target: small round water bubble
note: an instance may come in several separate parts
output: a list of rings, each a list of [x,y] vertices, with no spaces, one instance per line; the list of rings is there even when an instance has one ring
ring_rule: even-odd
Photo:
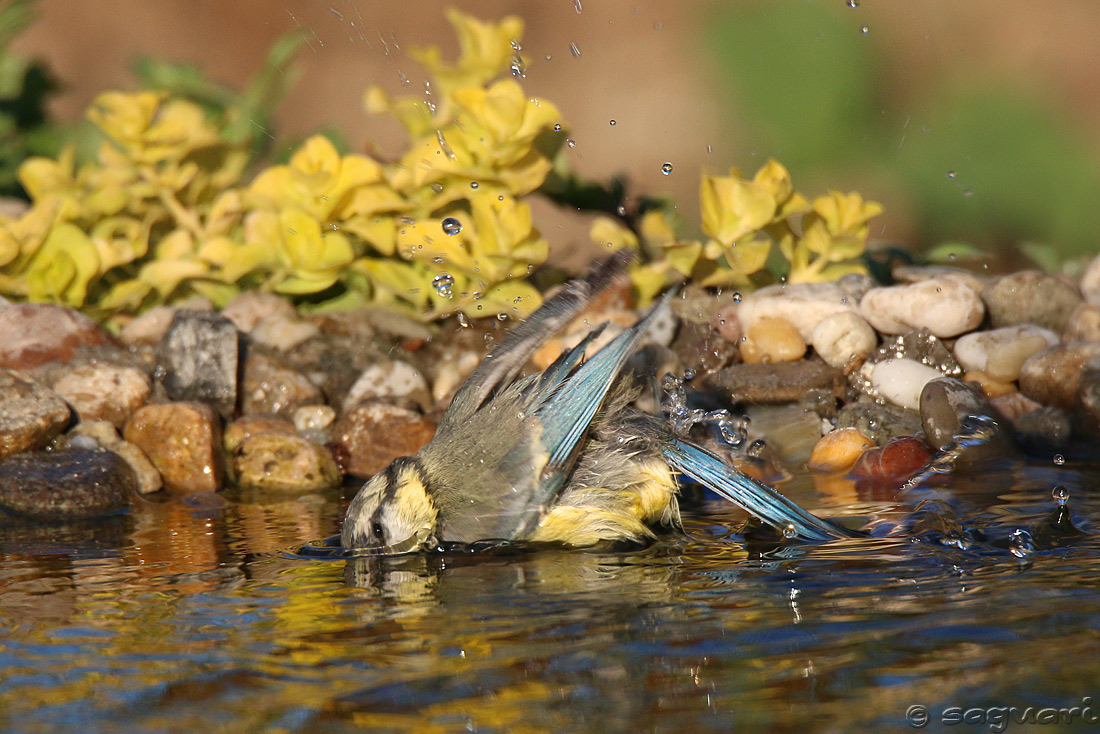
[[[1069,498],[1069,489],[1063,485],[1056,485],[1051,492],[1052,498],[1059,507],[1065,507]]]
[[[665,162],[661,167],[661,173],[667,176],[673,171],[673,166],[671,162]]]
[[[443,273],[434,277],[432,281],[432,286],[442,297],[451,298],[451,289],[455,282],[454,277],[447,273]]]
[[[863,35],[865,35],[869,34],[869,28],[867,25],[863,25],[860,30]]]
[[[496,317],[498,321],[506,321],[508,318],[508,314],[507,314],[503,312],[499,312]]]
[[[572,149],[576,147],[576,143],[574,139],[567,139],[566,143],[569,148]]]
[[[617,120],[611,119],[609,122],[610,126],[614,126],[617,124],[616,121]]]
[[[559,123],[555,123],[553,127],[554,131],[559,133],[562,129],[562,125]]]
[[[860,5],[860,0],[847,0],[847,6],[850,8],[858,8]]]
[[[475,189],[479,188],[479,186],[478,182],[474,181],[470,183],[470,187],[471,189]]]
[[[1035,542],[1031,535],[1028,531],[1021,529],[1016,529],[1011,534],[1009,540],[1009,549],[1012,554],[1018,558],[1023,558],[1028,556],[1036,550]]]
[[[743,299],[742,295],[739,291],[735,291],[732,295],[732,299],[734,303],[741,303]]]
[[[1057,466],[1064,466],[1066,462],[1065,457],[1061,454],[1055,454],[1052,459],[1054,464]]]
[[[948,179],[955,179],[956,177],[956,172],[953,170],[949,170],[946,175]]]
[[[445,234],[452,236],[459,234],[462,230],[462,224],[457,218],[451,217],[447,217],[442,220],[441,226]]]
[[[798,534],[797,530],[793,524],[789,523],[784,526],[782,530],[782,534],[785,539],[793,539],[797,538]]]

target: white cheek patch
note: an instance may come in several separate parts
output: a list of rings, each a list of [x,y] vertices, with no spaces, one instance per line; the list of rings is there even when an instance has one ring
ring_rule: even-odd
[[[393,498],[383,506],[380,518],[387,532],[387,545],[399,545],[422,532],[434,532],[437,520],[438,513],[427,492],[426,488],[414,468],[408,467],[397,478]]]

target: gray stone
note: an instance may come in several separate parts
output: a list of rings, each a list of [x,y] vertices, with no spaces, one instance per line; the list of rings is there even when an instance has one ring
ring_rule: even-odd
[[[23,379],[19,374],[7,369],[0,369],[0,457],[44,446],[62,431],[71,418],[70,408],[60,396],[35,382]]]
[[[1055,406],[1047,406],[1024,414],[1012,421],[1014,430],[1022,441],[1036,448],[1047,449],[1057,449],[1066,447],[1069,443],[1072,433],[1072,421],[1068,412]]]
[[[1030,323],[1046,328],[1061,335],[1074,309],[1084,300],[1074,287],[1054,277],[1035,271],[1022,271],[1004,276],[985,288],[981,294],[994,328]]]
[[[213,312],[189,310],[178,311],[158,350],[158,361],[164,372],[162,382],[169,397],[176,401],[197,401],[209,404],[224,416],[232,415],[237,405],[241,344],[241,337],[233,322]]]
[[[1100,342],[1075,342],[1068,344],[1060,344],[1038,352],[1023,363],[1018,378],[1019,388],[1022,393],[1042,404],[1056,406],[1073,411],[1078,405],[1078,386],[1082,369],[1086,362],[1100,356]]]
[[[837,428],[855,428],[880,446],[899,436],[923,435],[923,426],[918,412],[891,405],[883,405],[867,400],[850,402],[842,407],[837,416]]]
[[[88,518],[113,513],[127,506],[130,493],[135,491],[135,481],[131,467],[120,457],[109,450],[67,449],[58,451],[25,453],[11,457],[0,463],[0,508],[9,512],[38,519],[63,520]]]
[[[926,439],[934,448],[939,449],[949,444],[960,431],[963,420],[969,416],[989,417],[999,426],[1001,419],[977,384],[949,377],[941,377],[928,382],[923,388],[920,398],[920,413]],[[1006,438],[1003,430],[995,430],[987,445],[996,441],[1006,448]]]
[[[737,364],[722,369],[706,378],[703,384],[710,389],[728,396],[734,402],[759,403],[780,403],[797,402],[807,391],[815,389],[828,389],[839,399],[847,390],[847,383],[842,372],[817,359],[807,359],[794,362],[758,364]]]
[[[248,348],[245,360],[242,386],[240,392],[241,413],[245,415],[263,413],[290,416],[300,407],[324,402],[321,389],[312,383],[306,375],[284,363],[282,359],[256,348]]]
[[[870,362],[877,362],[889,359],[906,359],[916,361],[938,370],[946,375],[962,375],[962,368],[950,351],[941,340],[926,329],[916,329],[884,340],[883,344],[871,355]]]

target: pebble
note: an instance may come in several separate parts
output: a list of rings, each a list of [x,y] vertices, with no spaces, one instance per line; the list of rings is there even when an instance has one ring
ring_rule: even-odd
[[[296,435],[289,435],[275,432],[250,435],[238,445],[232,456],[233,474],[237,483],[243,487],[265,490],[291,492],[313,491],[340,486],[342,475],[332,455],[324,448]]]
[[[938,338],[926,329],[916,329],[902,334],[886,338],[871,357],[870,362],[878,362],[887,359],[906,359],[919,362],[935,369],[946,375],[959,375],[963,371],[948,347]]]
[[[870,382],[877,394],[894,404],[907,409],[915,410],[919,408],[921,391],[928,382],[943,376],[939,370],[910,359],[888,359],[870,366]]]
[[[783,362],[767,364],[738,364],[727,367],[702,379],[705,387],[729,397],[732,402],[761,403],[781,403],[796,402],[807,392],[814,389],[826,389],[839,399],[847,392],[847,382],[842,372],[815,358],[793,362]]]
[[[470,350],[450,351],[436,366],[432,374],[431,393],[432,399],[436,405],[442,404],[450,398],[458,388],[473,372],[482,360],[484,353]],[[559,354],[561,346],[558,342]]]
[[[152,392],[152,381],[146,373],[137,368],[101,362],[87,362],[82,364],[68,365],[56,375],[51,387],[59,395],[67,401],[82,421],[107,420],[121,429],[132,413],[143,405]]]
[[[134,491],[134,476],[128,464],[112,451],[72,448],[47,452],[23,453],[0,462],[0,509],[39,520],[73,520],[97,517],[118,512],[129,504],[129,494]]]
[[[1079,283],[1079,288],[1082,295],[1087,302],[1096,305],[1100,305],[1100,255],[1096,255],[1087,265]]]
[[[831,431],[820,438],[814,446],[807,462],[807,468],[815,471],[830,472],[846,471],[868,449],[876,444],[855,428],[844,428]]]
[[[145,406],[135,412],[125,427],[123,437],[143,451],[160,473],[168,490],[175,493],[215,492],[223,486],[224,470],[221,449],[220,423],[213,409],[206,404],[193,402],[172,402]]]
[[[265,433],[281,433],[287,435],[294,435],[297,431],[295,425],[287,419],[268,415],[245,415],[238,418],[226,426],[223,435],[223,447],[230,453],[235,452],[241,443],[250,436]]]
[[[902,436],[890,440],[882,446],[871,449],[863,453],[852,468],[850,475],[862,479],[885,481],[899,484],[926,466],[930,460],[931,454],[926,444],[920,439],[914,436]]]
[[[238,397],[238,375],[241,356],[241,336],[231,321],[213,312],[183,309],[177,312],[168,331],[158,348],[158,363],[164,374],[162,382],[169,398],[175,401],[195,401],[207,403],[225,417],[235,413]]]
[[[71,420],[70,408],[60,396],[40,384],[23,378],[20,374],[8,369],[0,369],[0,458],[20,452],[43,447],[59,434]]]
[[[1100,420],[1100,358],[1095,357],[1088,360],[1085,364],[1080,375],[1078,389],[1080,403],[1095,419]]]
[[[322,431],[332,425],[336,418],[336,410],[330,406],[322,404],[300,406],[293,414],[293,423],[296,430],[300,432],[311,431]]]
[[[1017,391],[1012,393],[996,396],[990,399],[991,406],[1000,414],[1011,422],[1015,422],[1022,415],[1043,408],[1041,404]]]
[[[297,317],[296,309],[289,301],[275,294],[263,291],[253,290],[248,290],[242,292],[231,300],[221,311],[221,315],[231,321],[241,333],[249,334],[264,319],[274,316],[280,316],[286,318],[293,318]]]
[[[1018,437],[1032,448],[1045,450],[1062,448],[1068,446],[1072,433],[1072,420],[1070,414],[1064,409],[1054,406],[1045,406],[1023,414],[1011,422]]]
[[[407,362],[399,360],[392,360],[377,363],[366,368],[351,387],[343,403],[345,412],[357,403],[369,398],[407,398],[417,403],[425,410],[430,409],[433,403],[430,389],[427,381],[418,369]]]
[[[1030,324],[1023,324],[964,335],[957,340],[954,347],[954,354],[960,365],[968,371],[982,371],[994,380],[1002,382],[1012,382],[1016,380],[1021,366],[1029,357],[1045,348],[1060,343],[1058,335],[1048,329]]]
[[[287,364],[281,359],[258,348],[252,347],[247,350],[244,362],[243,379],[240,390],[241,413],[246,415],[266,413],[291,416],[299,407],[323,402],[322,392],[307,376]]]
[[[91,319],[74,310],[57,305],[24,303],[12,305],[0,310],[0,368],[25,370],[50,362],[70,361],[79,348],[115,343],[114,339]]]
[[[956,279],[948,276],[929,279],[911,284],[872,288],[860,302],[860,314],[878,331],[889,334],[899,334],[914,329],[925,329],[939,338],[953,337],[977,328],[984,318],[984,309],[981,297],[973,289]]]
[[[984,289],[981,296],[987,307],[992,325],[996,328],[1021,324],[1034,324],[1061,334],[1074,310],[1084,300],[1075,288],[1059,279],[1036,271],[1022,271],[1001,277]]]
[[[822,432],[822,420],[816,413],[797,404],[775,406],[771,405],[750,405],[746,412],[750,420],[748,429],[749,439],[763,439],[776,459],[785,464],[798,465],[806,462]]]
[[[744,297],[737,312],[737,318],[746,334],[758,320],[765,317],[782,318],[794,325],[805,342],[811,342],[814,328],[825,318],[839,312],[858,312],[858,299],[837,283],[804,283],[768,286],[757,290]]]
[[[715,372],[736,361],[738,354],[737,348],[709,323],[704,324],[683,320],[676,337],[671,346],[672,350],[683,365],[701,375]]]
[[[963,269],[949,266],[921,266],[903,265],[893,268],[891,274],[896,281],[906,283],[914,283],[939,278],[951,278],[979,293],[988,285],[989,279]]]
[[[1063,340],[1067,342],[1078,341],[1100,341],[1100,305],[1090,302],[1083,302],[1077,306],[1071,314],[1062,335]]]
[[[920,413],[925,437],[934,449],[940,449],[952,442],[959,433],[963,420],[970,416],[990,417],[996,424],[998,415],[978,385],[951,377],[940,377],[927,382],[920,395]],[[987,445],[996,441],[1003,446],[1005,435],[998,429]]]
[[[888,404],[884,405],[863,398],[846,404],[837,412],[837,429],[854,427],[878,445],[882,445],[896,437],[910,435],[919,435],[923,433],[923,425],[918,412]]]
[[[741,358],[746,363],[752,364],[797,361],[805,355],[807,345],[797,328],[785,319],[773,317],[761,317],[750,327],[740,345]]]
[[[103,420],[82,420],[68,434],[71,446],[76,446],[76,439],[81,438],[88,439],[100,447],[119,455],[132,469],[136,482],[136,491],[143,496],[159,490],[163,487],[163,481],[160,474],[144,453],[137,446],[122,439],[113,423]]]
[[[333,429],[334,440],[348,452],[347,473],[366,478],[384,469],[397,457],[415,455],[434,435],[435,426],[414,410],[379,400],[373,400],[359,403],[343,414]]]
[[[1071,410],[1078,405],[1078,385],[1081,372],[1085,363],[1100,354],[1100,342],[1076,342],[1050,347],[1033,355],[1021,366],[1018,381],[1020,391],[1043,405],[1056,406]]]
[[[986,396],[990,399],[1018,391],[1015,382],[1004,382],[994,379],[986,373],[978,370],[974,370],[964,374],[962,380],[974,383],[978,385]]]
[[[868,322],[855,312],[842,312],[826,317],[816,326],[812,335],[812,344],[815,351],[826,363],[839,369],[848,364],[852,359],[862,355],[868,355],[874,350],[877,343],[877,335]]]
[[[118,337],[122,343],[131,346],[142,345],[153,346],[159,343],[167,332],[178,308],[165,306],[157,306],[132,319],[123,326],[119,332]]]
[[[250,332],[250,337],[253,342],[269,347],[280,352],[287,352],[307,341],[318,336],[321,332],[314,324],[301,319],[296,315],[275,314],[267,317],[260,321]]]

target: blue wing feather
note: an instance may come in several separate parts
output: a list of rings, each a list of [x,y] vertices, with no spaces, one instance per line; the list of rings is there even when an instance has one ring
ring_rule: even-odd
[[[769,525],[781,531],[792,527],[800,537],[810,540],[823,541],[840,538],[859,537],[857,533],[815,516],[801,508],[771,488],[728,466],[712,453],[690,443],[675,439],[662,446],[663,454],[674,468],[711,489]]]

